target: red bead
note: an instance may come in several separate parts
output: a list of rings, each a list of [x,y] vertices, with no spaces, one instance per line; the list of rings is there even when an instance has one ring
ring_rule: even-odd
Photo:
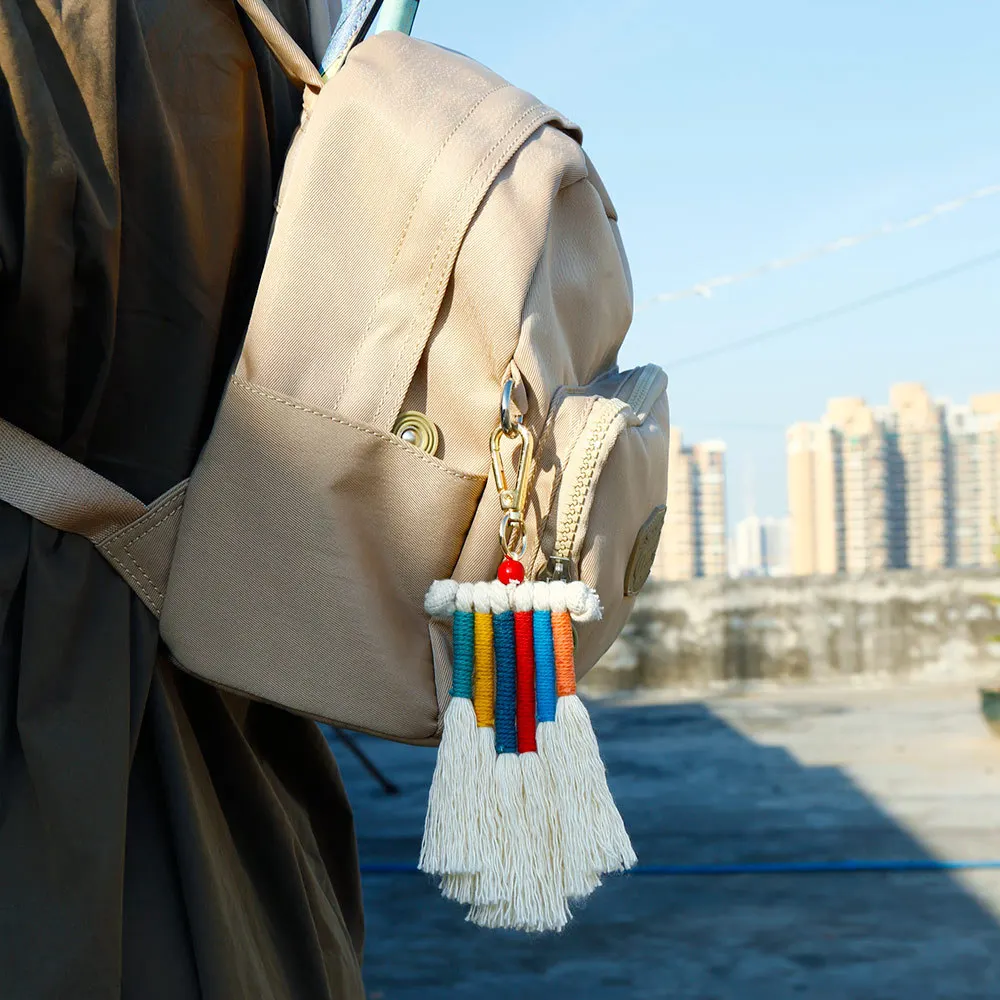
[[[501,563],[498,569],[497,578],[500,582],[505,584],[512,583],[520,583],[524,581],[525,573],[523,565],[518,561],[507,556]]]

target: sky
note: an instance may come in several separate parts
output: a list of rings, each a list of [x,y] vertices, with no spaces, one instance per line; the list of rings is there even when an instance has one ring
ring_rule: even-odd
[[[582,124],[586,148],[616,203],[638,302],[919,214],[928,208],[1000,182],[1000,5],[992,0],[857,0],[737,3],[636,0],[508,0],[501,4],[422,0],[413,34],[466,53]],[[745,515],[751,502],[757,514],[781,516],[787,511],[783,432],[791,422],[820,419],[830,396],[860,396],[873,404],[886,402],[892,381],[922,381],[935,396],[962,402],[975,393],[1000,390],[1000,257],[842,315],[699,360],[690,356],[814,316],[1000,252],[999,195],[977,201],[927,224],[699,297],[640,307],[622,354],[623,367],[653,361],[668,370],[673,425],[688,443],[715,437],[726,441],[730,523]]]

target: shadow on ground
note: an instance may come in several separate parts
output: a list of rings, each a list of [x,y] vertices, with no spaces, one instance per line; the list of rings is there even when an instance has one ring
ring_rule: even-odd
[[[461,908],[441,899],[432,883],[417,875],[372,875],[365,878],[368,935],[366,975],[371,1000],[482,1000],[493,996],[530,1000],[638,1000],[681,997],[714,1000],[773,1000],[806,997],[834,1000],[980,1000],[1000,996],[1000,930],[992,913],[956,876],[940,873],[701,876],[632,876],[613,878],[581,909],[562,936],[533,938],[480,930],[464,922]],[[782,726],[802,726],[804,712],[835,733],[848,706],[818,702],[771,710],[763,741],[745,736],[710,707],[699,703],[626,707],[605,702],[591,707],[615,793],[643,865],[812,860],[927,858],[929,852],[837,766],[803,766],[782,744]],[[415,862],[434,752],[361,738],[359,744],[402,790],[398,796],[386,797],[343,745],[332,740],[354,803],[363,862]],[[1000,899],[1000,876],[983,874],[975,891]],[[935,796],[948,790],[929,791],[929,809],[941,807]]]

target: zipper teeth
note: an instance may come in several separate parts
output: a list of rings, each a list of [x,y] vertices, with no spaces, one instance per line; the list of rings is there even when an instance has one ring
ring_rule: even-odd
[[[559,517],[555,542],[552,554],[555,558],[572,559],[573,546],[592,483],[603,442],[610,426],[621,411],[615,410],[604,417],[589,433],[579,474],[576,478],[565,512]],[[624,403],[634,409],[643,401],[660,374],[656,366],[648,366],[641,373]]]
[[[573,544],[597,465],[602,443],[608,428],[617,414],[611,413],[599,422],[589,434],[579,474],[574,484],[564,516],[560,516],[553,556],[560,558],[571,559]]]
[[[628,398],[627,402],[634,410],[637,403],[643,401],[659,374],[658,370],[652,366],[648,366],[641,374]]]

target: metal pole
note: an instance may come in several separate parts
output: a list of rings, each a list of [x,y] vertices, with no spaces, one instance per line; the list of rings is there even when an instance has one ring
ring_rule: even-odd
[[[337,728],[331,728],[339,740],[345,744],[356,757],[365,769],[380,785],[387,796],[399,794],[399,787],[389,780],[366,755],[352,738],[345,732]]]
[[[375,33],[392,30],[410,34],[416,14],[419,0],[384,0]]]

